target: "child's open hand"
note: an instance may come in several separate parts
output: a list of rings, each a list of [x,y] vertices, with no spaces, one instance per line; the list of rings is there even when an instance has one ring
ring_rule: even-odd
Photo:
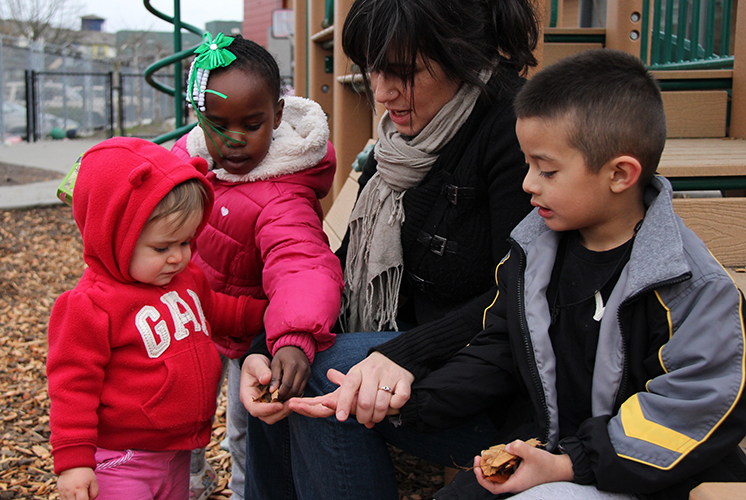
[[[271,363],[271,369],[272,375],[269,389],[270,393],[279,388],[279,400],[284,402],[293,397],[301,396],[311,375],[311,366],[309,361],[302,349],[292,346],[284,346],[277,351]]]
[[[555,455],[547,451],[532,446],[520,440],[516,440],[506,445],[505,451],[522,458],[522,460],[515,472],[511,475],[507,481],[501,484],[489,481],[485,478],[481,468],[481,456],[476,456],[474,460],[474,472],[480,485],[494,494],[509,493],[518,493],[541,484],[560,481],[572,481],[574,475],[570,458],[566,455]]]
[[[57,485],[61,500],[93,500],[98,496],[99,490],[95,474],[92,468],[85,467],[80,467],[63,471],[58,478]]]
[[[251,354],[245,360],[242,366],[240,385],[240,400],[251,415],[270,425],[286,417],[291,411],[286,405],[278,402],[272,403],[260,402],[256,401],[259,397],[262,391],[262,387],[270,384],[272,377],[272,373],[269,360],[266,356],[259,354]]]

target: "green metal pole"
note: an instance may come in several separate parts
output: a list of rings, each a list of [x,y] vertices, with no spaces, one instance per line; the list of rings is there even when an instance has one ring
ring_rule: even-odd
[[[178,129],[184,125],[182,94],[182,67],[181,58],[174,63],[174,97],[175,127]],[[174,53],[178,53],[182,51],[181,25],[180,8],[180,0],[174,0],[174,17],[173,22],[174,28],[173,35]]]

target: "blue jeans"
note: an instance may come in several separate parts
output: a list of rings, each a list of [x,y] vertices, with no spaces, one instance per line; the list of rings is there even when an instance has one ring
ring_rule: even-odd
[[[398,500],[398,492],[393,465],[386,443],[390,443],[400,449],[431,462],[446,466],[471,466],[473,457],[496,441],[497,432],[485,415],[477,417],[458,427],[432,434],[419,433],[411,429],[395,427],[385,420],[369,430],[352,417],[345,422],[339,422],[333,417],[325,419],[314,419],[292,414],[286,420],[289,426],[290,448],[293,482],[299,500],[353,499]],[[310,379],[305,391],[305,396],[315,396],[333,391],[337,386],[328,381],[326,373],[329,368],[335,368],[344,373],[367,356],[369,349],[398,336],[397,332],[339,334],[332,348],[316,354]],[[254,447],[248,444],[247,457],[254,453],[255,461],[269,464],[271,460],[258,458],[272,453],[271,449]],[[275,496],[252,497],[248,495],[248,485],[253,479],[247,466],[247,498],[283,498]],[[289,478],[279,479],[276,473],[272,477],[276,488],[279,480],[285,487],[291,482]],[[280,437],[284,434],[276,425],[264,427]],[[253,442],[252,429],[250,424],[248,442]],[[256,441],[257,446],[264,439]]]

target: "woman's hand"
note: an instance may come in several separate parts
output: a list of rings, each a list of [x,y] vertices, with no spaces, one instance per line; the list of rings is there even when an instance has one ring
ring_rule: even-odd
[[[572,481],[574,477],[571,461],[569,455],[555,455],[544,450],[530,446],[523,441],[517,440],[507,445],[504,450],[523,459],[516,470],[505,483],[501,484],[488,481],[482,473],[480,456],[476,456],[474,460],[474,470],[478,483],[493,494],[510,493],[518,493],[541,484],[560,481]]]
[[[290,408],[295,412],[307,417],[316,418],[325,418],[334,415],[340,390],[340,387],[333,392],[323,395],[310,398],[294,398],[288,401]],[[327,373],[328,379],[335,384],[340,385],[344,379],[345,375],[337,370],[333,369],[329,369]]]
[[[351,368],[346,375],[331,368],[327,374],[330,381],[341,386],[337,390],[325,395],[312,398],[297,398],[289,402],[293,411],[308,417],[324,418],[335,414],[338,421],[344,421],[353,413],[359,422],[371,428],[387,415],[396,414],[409,398],[414,377],[411,373],[380,353],[375,352]],[[383,390],[385,386],[389,391]]]
[[[95,474],[92,468],[85,467],[80,467],[69,469],[62,472],[58,478],[57,485],[61,500],[94,500],[99,495],[99,490]]]
[[[262,420],[268,424],[272,424],[286,417],[291,411],[287,404],[277,402],[273,403],[257,402],[253,401],[260,396],[261,390],[260,386],[265,386],[269,384],[273,377],[273,373],[270,367],[270,361],[266,356],[259,354],[251,354],[245,360],[242,366],[240,382],[240,399],[244,406],[251,415]],[[274,384],[278,384],[277,379]]]
[[[295,400],[292,404],[293,410],[306,416],[319,417],[330,416],[333,409],[338,421],[345,421],[350,414],[355,414],[359,422],[371,428],[388,414],[396,413],[409,399],[414,376],[408,371],[395,363],[382,354],[375,352],[353,367],[344,376],[336,370],[329,370],[328,375],[329,380],[341,386],[337,390],[324,396],[303,400]]]
[[[378,352],[373,352],[368,357],[351,368],[341,383],[336,403],[336,418],[340,421],[346,420],[350,414],[355,414],[358,421],[370,428],[376,423],[381,421],[389,413],[389,408],[397,410],[407,402],[411,393],[411,385],[414,381],[414,376],[408,371]]]

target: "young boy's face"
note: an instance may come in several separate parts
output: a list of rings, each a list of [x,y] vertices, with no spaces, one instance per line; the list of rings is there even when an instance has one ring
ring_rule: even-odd
[[[528,165],[528,171],[523,183],[523,190],[532,195],[531,201],[532,205],[540,208],[538,212],[550,229],[557,231],[580,230],[581,237],[596,232],[606,223],[605,217],[608,212],[606,205],[609,200],[610,192],[604,168],[597,173],[590,172],[580,151],[570,146],[567,137],[568,118],[548,119],[531,117],[517,119],[516,133]]]
[[[135,280],[142,283],[160,286],[168,285],[172,278],[184,270],[191,258],[191,249],[190,244],[202,219],[200,214],[195,214],[191,216],[178,227],[174,222],[177,213],[146,224],[145,228],[140,235],[135,247],[129,266],[129,274]]]

